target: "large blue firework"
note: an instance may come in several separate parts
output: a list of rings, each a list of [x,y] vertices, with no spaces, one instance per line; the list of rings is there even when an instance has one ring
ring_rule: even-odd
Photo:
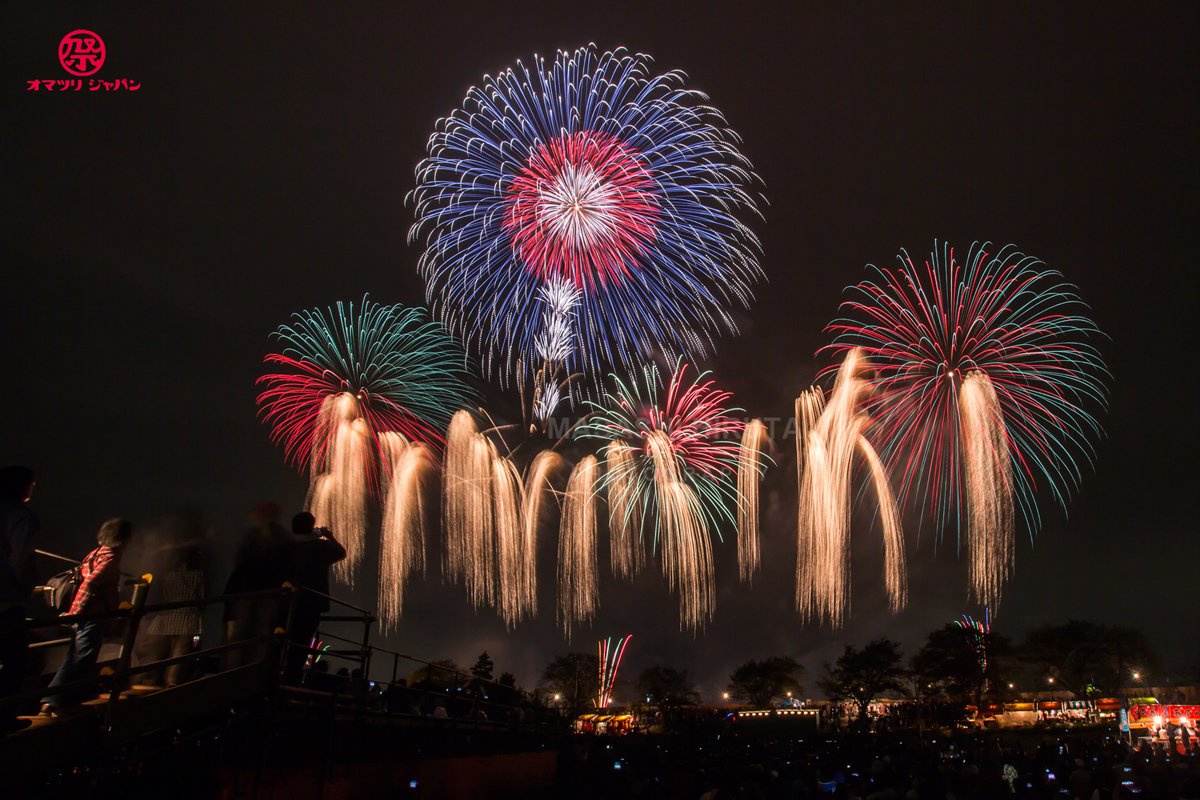
[[[524,381],[546,357],[538,342],[567,333],[571,346],[560,366],[599,379],[612,369],[635,378],[647,355],[704,357],[716,336],[737,332],[728,310],[749,305],[752,285],[761,277],[758,240],[742,220],[758,214],[752,190],[758,179],[738,149],[740,141],[702,93],[684,88],[683,72],[651,73],[651,58],[622,50],[600,53],[591,46],[507,69],[468,91],[462,107],[439,122],[416,173],[415,216],[409,239],[425,241],[419,265],[435,315],[481,357],[487,371]],[[571,309],[549,308],[546,296],[561,296],[563,285],[579,293]]]

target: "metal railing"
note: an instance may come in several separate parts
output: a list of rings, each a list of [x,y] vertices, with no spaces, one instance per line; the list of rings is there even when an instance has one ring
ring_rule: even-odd
[[[126,622],[117,659],[99,663],[90,676],[52,687],[26,691],[0,699],[0,709],[28,704],[48,694],[108,694],[103,713],[106,723],[112,724],[122,693],[131,687],[135,676],[161,671],[174,665],[204,661],[253,648],[264,655],[252,664],[268,662],[272,690],[284,685],[290,659],[300,650],[308,656],[298,687],[322,692],[336,706],[396,716],[519,725],[560,726],[564,722],[558,708],[549,707],[543,696],[371,643],[371,628],[378,620],[372,611],[324,593],[286,583],[277,588],[152,604],[146,603],[150,585],[149,576],[124,582],[132,588],[132,598],[111,611],[28,619],[23,624],[25,631],[61,628],[83,622]],[[168,658],[133,664],[134,649],[144,618],[155,613],[243,601],[260,602],[275,598],[287,600],[286,620],[282,626],[255,632],[252,636]],[[291,634],[299,592],[322,598],[347,613],[321,614],[317,638],[342,643],[350,647],[319,649],[294,641]],[[329,657],[357,665],[358,677],[347,678],[314,670],[318,660]],[[391,680],[370,681],[372,661],[380,657],[391,657]],[[323,629],[326,625],[361,623],[362,635],[353,639]],[[401,663],[425,669],[425,678],[410,685],[399,676]],[[70,645],[72,637],[61,637],[29,645],[34,649]]]
[[[121,602],[117,609],[83,614],[65,614],[52,617],[27,619],[8,627],[21,627],[23,631],[59,628],[86,622],[126,622],[121,639],[120,652],[115,662],[98,663],[92,674],[86,677],[54,686],[21,692],[0,699],[0,709],[18,707],[47,695],[80,695],[85,693],[108,694],[104,715],[107,721],[111,721],[122,692],[130,687],[130,678],[135,675],[157,671],[176,664],[208,658],[226,653],[260,647],[279,640],[285,632],[277,628],[263,634],[188,653],[183,656],[157,660],[132,666],[132,656],[142,620],[150,614],[184,608],[196,608],[202,610],[209,605],[244,600],[261,600],[273,597],[293,599],[296,591],[289,583],[277,588],[148,605],[146,601],[150,580],[136,579],[125,582],[133,588],[131,600]],[[44,648],[72,643],[73,636],[30,644],[30,648]]]

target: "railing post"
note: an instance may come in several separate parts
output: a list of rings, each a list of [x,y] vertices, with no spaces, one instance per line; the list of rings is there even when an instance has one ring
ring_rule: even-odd
[[[117,666],[110,683],[109,700],[106,706],[105,717],[105,726],[111,726],[114,722],[116,705],[127,680],[131,659],[151,580],[151,576],[147,575],[135,583],[131,601],[121,603],[121,609],[130,611],[129,620]]]
[[[369,614],[364,614],[364,632],[361,655],[362,672],[363,672],[358,701],[360,705],[364,705],[369,692],[370,683],[369,678],[369,673],[371,653],[369,642],[370,632],[370,628],[376,618]]]
[[[287,673],[287,667],[291,646],[291,629],[293,621],[297,595],[299,590],[289,582],[284,582],[281,587],[289,590],[287,597],[288,602],[286,620],[283,630],[283,641],[280,653],[278,677],[276,686],[281,685],[284,677]]]

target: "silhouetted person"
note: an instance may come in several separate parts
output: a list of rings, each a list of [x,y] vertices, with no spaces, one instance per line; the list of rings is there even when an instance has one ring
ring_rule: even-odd
[[[28,633],[24,625],[27,605],[35,583],[33,554],[40,529],[38,517],[25,506],[34,489],[34,476],[30,468],[14,465],[0,469],[0,700],[19,692],[29,665]],[[0,708],[0,734],[15,731],[28,726],[30,721],[18,719],[15,707]]]
[[[292,558],[290,536],[278,521],[279,507],[271,502],[264,502],[251,515],[252,527],[244,534],[237,553],[235,568],[225,587],[224,594],[235,594],[278,588],[291,577]],[[225,643],[231,643],[264,636],[283,624],[281,612],[283,605],[277,597],[244,598],[224,603]],[[252,647],[226,652],[225,669],[259,661],[268,649],[259,644]]]
[[[314,636],[319,626],[321,614],[329,610],[330,602],[324,595],[329,595],[329,571],[332,564],[339,562],[346,557],[346,549],[335,540],[329,529],[315,527],[314,516],[307,512],[300,512],[292,519],[293,543],[293,578],[295,585],[301,589],[294,599],[289,639],[292,645],[289,653],[284,681],[298,684]]]
[[[85,557],[81,565],[81,581],[67,615],[75,615],[101,613],[116,610],[119,606],[120,565],[123,551],[132,539],[132,525],[128,520],[117,518],[106,521],[99,530],[97,537],[98,546]],[[88,694],[77,689],[54,692],[55,687],[87,678],[95,665],[104,639],[104,630],[109,620],[91,620],[74,623],[66,658],[49,685],[48,694],[43,700],[42,715],[57,716],[61,710],[78,705]]]
[[[135,651],[139,664],[184,656],[191,652],[195,638],[201,631],[201,613],[198,605],[158,612],[142,623]],[[204,595],[204,577],[202,551],[198,544],[188,544],[175,549],[173,566],[162,579],[162,589],[159,602],[166,603],[203,599]],[[188,676],[188,664],[184,662],[168,666],[165,675],[165,683],[169,687],[186,680]],[[163,675],[146,673],[148,682],[156,683]]]

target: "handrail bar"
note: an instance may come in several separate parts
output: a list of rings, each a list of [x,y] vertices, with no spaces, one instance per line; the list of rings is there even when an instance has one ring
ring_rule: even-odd
[[[143,606],[142,614],[179,608],[194,607],[202,608],[211,604],[238,599],[246,599],[276,595],[285,596],[293,591],[291,587],[280,587],[247,592]],[[8,624],[14,627],[18,624],[23,624],[28,629],[63,626],[81,622],[112,618],[128,617],[132,611],[132,607],[85,614],[62,615],[47,618],[27,619],[19,623],[14,621]]]
[[[50,552],[35,548],[34,553],[40,555],[60,560],[66,562],[78,565],[83,562],[76,559],[71,558]]]
[[[340,599],[308,587],[298,587],[303,591],[339,604],[340,605],[360,612],[371,617],[376,617],[373,611],[355,605]]]
[[[156,671],[177,664],[205,657],[267,643],[274,640],[278,634],[271,633],[245,639],[179,656],[130,667],[124,673],[130,675]]]
[[[83,563],[82,561],[50,552],[35,548],[34,553],[76,565],[77,566]],[[119,569],[119,574],[125,577],[138,577]]]
[[[46,687],[30,690],[0,698],[0,708],[10,705],[15,705],[25,701],[45,697],[48,692],[59,693],[66,693],[76,689],[98,687],[109,679],[115,677],[115,671],[111,674],[103,674],[99,672],[85,678],[51,687]],[[276,634],[267,634],[196,652],[184,656],[129,668],[124,671],[126,675],[157,670],[174,663],[238,649],[244,649],[257,646],[274,638]]]

